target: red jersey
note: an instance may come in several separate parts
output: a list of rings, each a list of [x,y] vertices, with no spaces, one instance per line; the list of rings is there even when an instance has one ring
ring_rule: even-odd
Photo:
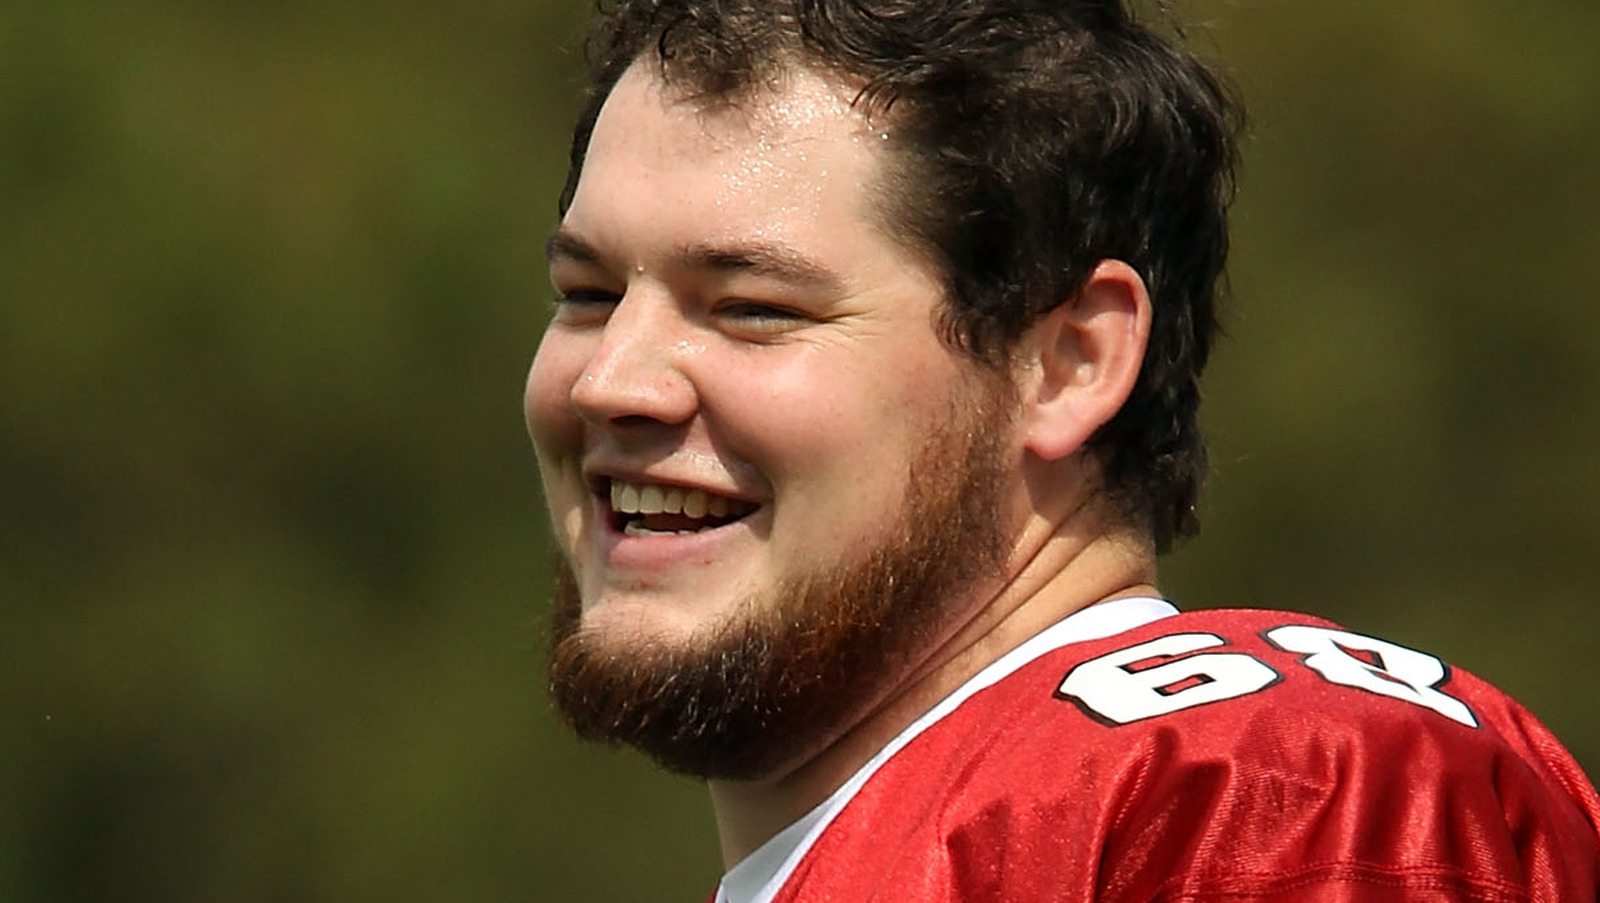
[[[774,839],[785,858],[754,899],[762,903],[1002,901],[1341,901],[1594,901],[1600,889],[1600,799],[1574,760],[1532,715],[1494,687],[1433,657],[1307,616],[1276,611],[1206,611],[1178,614],[1158,600],[1127,600],[1081,611],[997,662],[910,728],[794,830]]]

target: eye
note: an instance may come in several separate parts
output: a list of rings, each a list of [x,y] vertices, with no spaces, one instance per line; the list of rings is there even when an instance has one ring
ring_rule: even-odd
[[[726,303],[716,310],[716,317],[732,324],[744,327],[767,328],[789,328],[810,320],[806,315],[791,308],[766,303],[746,301]]]
[[[617,293],[594,288],[563,289],[555,300],[555,319],[564,323],[604,322],[610,315],[611,311],[621,298]]]
[[[585,288],[562,291],[557,300],[557,304],[572,305],[589,305],[594,304],[613,305],[620,299],[616,293],[597,289],[589,289]]]

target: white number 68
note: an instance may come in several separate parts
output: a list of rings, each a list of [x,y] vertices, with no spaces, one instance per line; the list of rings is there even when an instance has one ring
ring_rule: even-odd
[[[1258,658],[1242,652],[1189,653],[1225,645],[1225,639],[1210,633],[1186,633],[1166,636],[1078,664],[1061,681],[1056,694],[1076,703],[1088,714],[1109,724],[1120,725],[1258,692],[1281,681],[1283,676]],[[1477,727],[1477,719],[1463,702],[1437,689],[1448,677],[1448,668],[1434,656],[1371,637],[1334,629],[1305,625],[1289,625],[1268,630],[1263,636],[1277,649],[1302,655],[1298,662],[1331,683],[1370,692],[1422,706],[1469,727]],[[1131,667],[1137,663],[1164,658],[1172,660],[1142,668]]]

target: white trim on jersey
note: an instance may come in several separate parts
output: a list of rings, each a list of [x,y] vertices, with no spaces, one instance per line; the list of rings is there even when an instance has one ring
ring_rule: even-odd
[[[1072,643],[1103,639],[1179,613],[1175,607],[1163,599],[1139,597],[1108,601],[1079,610],[1026,641],[984,668],[901,732],[822,803],[780,832],[733,867],[724,877],[716,894],[716,903],[770,903],[815,842],[876,771],[916,737],[979,692],[994,685],[1041,656]]]

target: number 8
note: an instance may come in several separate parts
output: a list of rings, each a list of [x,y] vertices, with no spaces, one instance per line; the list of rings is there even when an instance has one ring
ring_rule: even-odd
[[[1332,683],[1360,689],[1423,706],[1469,727],[1478,727],[1477,719],[1465,704],[1437,689],[1450,676],[1447,666],[1436,657],[1382,640],[1348,632],[1304,625],[1288,625],[1267,631],[1263,636],[1275,646],[1286,651],[1304,654],[1302,663]],[[1375,657],[1375,664],[1351,654],[1351,650],[1369,653]]]

